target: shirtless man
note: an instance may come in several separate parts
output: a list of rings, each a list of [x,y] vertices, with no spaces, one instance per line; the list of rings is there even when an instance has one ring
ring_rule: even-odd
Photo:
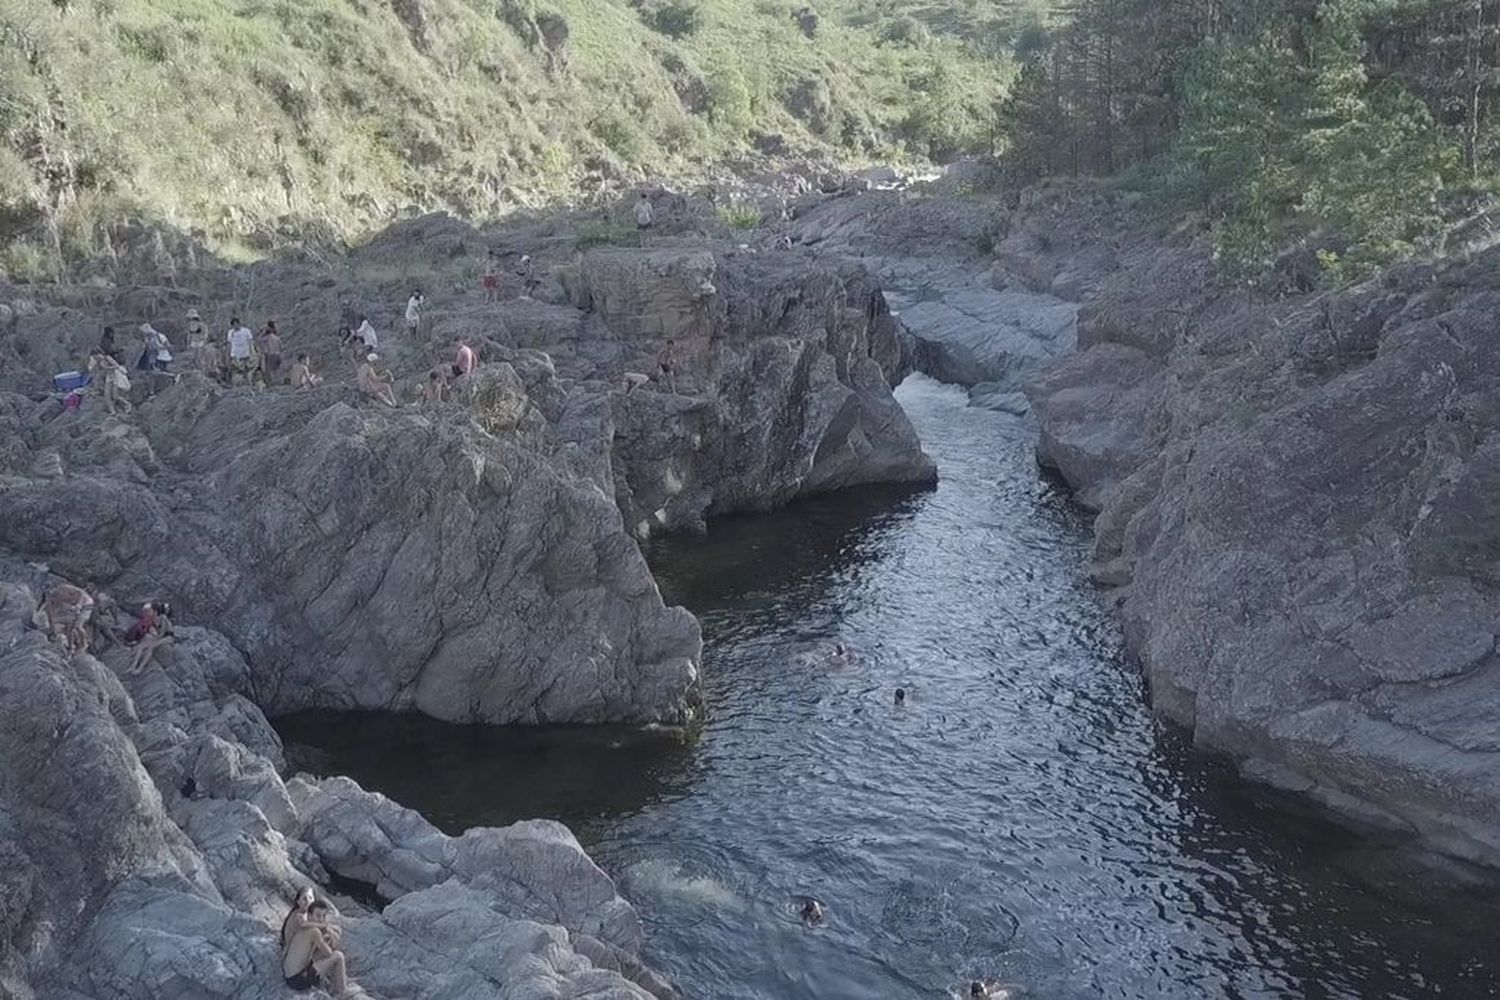
[[[420,393],[422,401],[429,403],[439,403],[444,401],[446,395],[447,385],[441,371],[433,370],[428,375],[421,388]]]
[[[453,374],[455,378],[470,374],[474,369],[477,363],[477,358],[475,352],[461,337],[454,341],[455,359],[453,366]]]
[[[486,302],[497,302],[499,295],[499,274],[500,266],[498,257],[494,249],[488,249],[484,263],[481,280],[484,296]]]
[[[366,354],[364,362],[358,367],[356,379],[358,386],[363,393],[392,407],[397,405],[391,380],[377,371],[374,364],[380,359],[377,353]]]
[[[328,904],[316,898],[310,886],[299,891],[292,909],[284,920],[281,931],[283,977],[288,987],[299,992],[308,991],[325,983],[337,997],[354,996],[347,978],[345,954],[334,947],[339,937],[337,928],[329,922],[330,912]]]
[[[321,383],[322,379],[311,372],[309,355],[301,352],[289,372],[290,384],[294,390],[302,390],[314,388]]]
[[[89,627],[96,602],[88,592],[72,584],[60,584],[45,593],[36,610],[33,621],[45,630],[50,638],[61,638],[66,648],[73,652],[79,652],[87,649],[89,642]]]

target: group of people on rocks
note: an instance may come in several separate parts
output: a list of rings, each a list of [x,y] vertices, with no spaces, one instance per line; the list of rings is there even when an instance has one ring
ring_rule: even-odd
[[[100,653],[117,644],[134,649],[127,674],[139,673],[152,663],[159,649],[172,643],[175,638],[172,622],[172,606],[166,601],[155,599],[143,602],[133,621],[122,633],[119,627],[119,609],[117,603],[103,590],[89,590],[64,582],[46,590],[42,595],[32,615],[33,624],[73,652],[95,651]]]

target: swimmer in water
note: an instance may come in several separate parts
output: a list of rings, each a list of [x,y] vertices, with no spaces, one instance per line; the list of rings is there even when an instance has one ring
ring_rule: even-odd
[[[846,646],[842,643],[837,643],[828,657],[828,661],[830,665],[839,666],[845,665],[852,661],[852,657]]]
[[[1009,990],[1003,987],[995,979],[987,979],[983,980],[972,980],[968,994],[972,1000],[1009,1000],[1011,994]]]
[[[904,706],[906,702],[906,691],[902,688],[897,688],[894,697],[894,703],[898,706]]]
[[[820,902],[813,898],[807,896],[800,911],[800,915],[804,922],[810,926],[820,923],[824,917],[824,910]]]

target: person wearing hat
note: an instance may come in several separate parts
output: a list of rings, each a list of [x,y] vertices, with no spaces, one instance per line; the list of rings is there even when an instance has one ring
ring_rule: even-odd
[[[365,360],[358,366],[356,378],[359,389],[366,395],[391,407],[397,407],[391,378],[378,372],[374,365],[381,359],[377,353],[371,352],[365,356]]]

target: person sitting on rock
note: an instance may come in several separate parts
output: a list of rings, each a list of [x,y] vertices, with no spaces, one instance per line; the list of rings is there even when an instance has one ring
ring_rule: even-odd
[[[447,384],[441,372],[436,369],[428,372],[428,377],[423,383],[420,390],[420,396],[423,402],[432,403],[440,403],[444,401],[447,389]]]
[[[312,389],[321,383],[322,379],[311,371],[309,354],[300,353],[290,371],[290,383],[293,389],[298,390]]]
[[[292,908],[283,921],[280,934],[283,974],[287,986],[299,993],[325,985],[339,997],[352,995],[347,977],[345,954],[335,947],[339,940],[339,929],[330,922],[330,909],[327,903],[317,899],[311,887],[305,887],[298,892]]]
[[[454,378],[458,378],[472,373],[477,364],[477,357],[475,351],[461,338],[456,338],[454,342],[455,354],[455,359],[452,369]]]
[[[171,621],[171,605],[155,599],[143,607],[142,615],[127,633],[126,640],[128,644],[134,639],[135,653],[128,672],[132,674],[139,673],[154,660],[156,652],[160,647],[173,643],[175,637]]]
[[[391,379],[377,371],[375,367],[380,358],[378,354],[372,352],[367,355],[357,370],[356,378],[359,389],[365,394],[391,407],[396,407],[398,403],[395,397]]]

